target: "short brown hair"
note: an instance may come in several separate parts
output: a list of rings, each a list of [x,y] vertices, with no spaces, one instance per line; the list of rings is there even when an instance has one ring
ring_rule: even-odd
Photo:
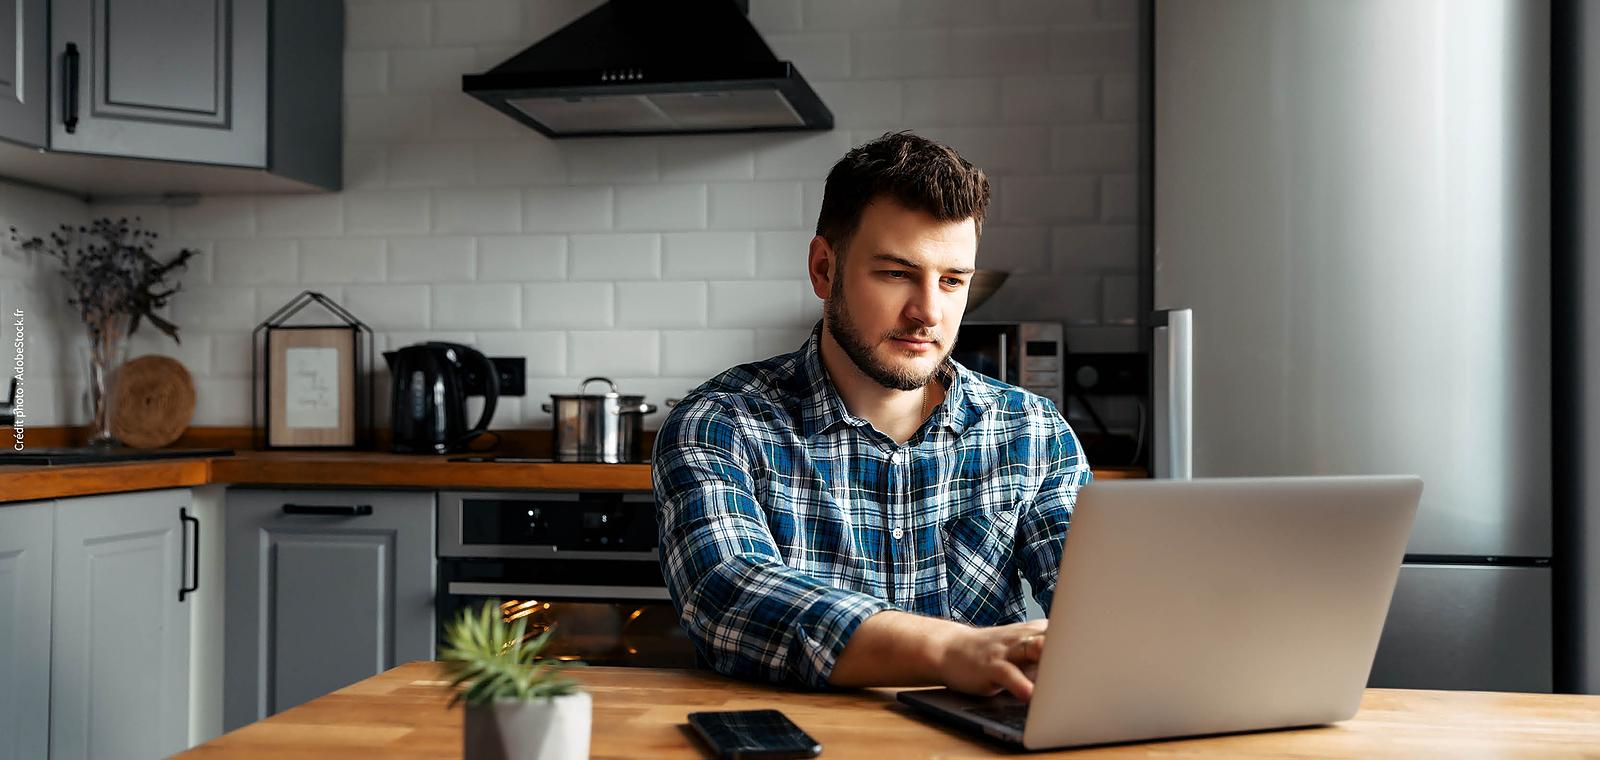
[[[940,221],[954,222],[972,218],[980,236],[989,198],[989,184],[984,172],[963,159],[954,149],[907,131],[887,133],[847,152],[832,168],[827,176],[816,231],[840,256],[857,228],[867,205],[884,197],[908,208],[923,211]]]

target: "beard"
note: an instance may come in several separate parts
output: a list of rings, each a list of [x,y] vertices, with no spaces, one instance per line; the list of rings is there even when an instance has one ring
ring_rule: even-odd
[[[953,341],[945,341],[938,335],[904,331],[893,331],[882,336],[880,342],[902,337],[911,337],[934,340],[943,351],[931,370],[902,369],[885,363],[874,354],[873,347],[859,329],[853,324],[843,291],[841,278],[835,278],[829,297],[824,305],[825,327],[851,361],[864,375],[886,388],[903,391],[914,391],[922,388],[942,372],[953,346]]]

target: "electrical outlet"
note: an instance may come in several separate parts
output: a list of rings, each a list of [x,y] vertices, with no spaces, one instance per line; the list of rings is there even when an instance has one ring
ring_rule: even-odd
[[[1145,395],[1149,390],[1148,357],[1139,353],[1068,353],[1064,360],[1063,376],[1064,384],[1069,393],[1116,395]]]
[[[526,357],[490,357],[490,361],[494,364],[499,384],[499,392],[501,396],[526,396]],[[485,395],[486,383],[476,368],[467,368],[463,374],[463,384],[466,395]]]

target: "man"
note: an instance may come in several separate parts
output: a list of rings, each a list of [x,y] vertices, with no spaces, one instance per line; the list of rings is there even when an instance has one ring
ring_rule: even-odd
[[[811,686],[947,685],[969,693],[1032,696],[1031,671],[1042,649],[1045,622],[1025,619],[1019,577],[1025,576],[1047,610],[1076,493],[1092,477],[1075,437],[1050,400],[978,375],[948,359],[962,318],[988,198],[986,176],[949,148],[907,133],[887,135],[848,152],[829,172],[807,269],[825,316],[799,351],[727,370],[685,396],[657,434],[653,470],[664,574],[682,625],[704,659],[724,674]]]

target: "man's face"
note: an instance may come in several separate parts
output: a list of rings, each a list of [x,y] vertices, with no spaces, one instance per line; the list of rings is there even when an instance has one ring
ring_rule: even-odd
[[[886,388],[908,391],[920,388],[930,381],[953,347],[966,304],[970,277],[975,265],[977,241],[975,221],[943,222],[922,211],[909,209],[889,200],[878,200],[866,207],[856,233],[849,239],[842,267],[836,265],[825,295],[813,269],[814,286],[825,300],[826,329],[861,372]],[[830,249],[820,237],[813,245],[813,257]]]

